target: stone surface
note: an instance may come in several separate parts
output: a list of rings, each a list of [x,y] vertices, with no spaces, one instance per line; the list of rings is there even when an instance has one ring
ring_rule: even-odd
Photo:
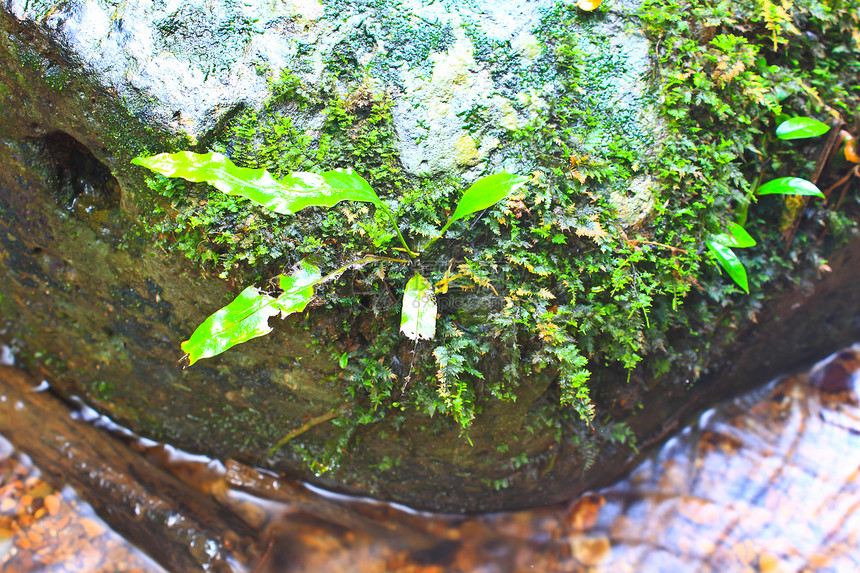
[[[264,1],[239,3],[199,0],[54,2],[14,0],[0,7],[0,84],[0,276],[0,339],[15,350],[24,366],[52,381],[52,387],[65,396],[77,396],[143,435],[221,458],[234,457],[344,491],[375,495],[425,508],[465,511],[518,507],[561,499],[621,473],[636,456],[624,445],[606,446],[589,472],[573,444],[556,445],[552,431],[530,433],[523,424],[527,411],[549,406],[545,393],[553,380],[547,372],[522,381],[515,402],[490,401],[475,421],[467,442],[454,427],[430,431],[428,417],[416,411],[362,430],[361,442],[338,469],[319,478],[295,450],[269,459],[265,453],[284,433],[343,404],[337,357],[311,351],[315,340],[338,340],[343,318],[319,308],[309,324],[293,316],[268,337],[185,371],[177,365],[179,344],[211,310],[229,301],[243,285],[197,268],[184,258],[157,250],[142,217],[158,199],[129,160],[140,153],[187,148],[210,140],[239,109],[261,107],[273,82],[287,69],[311,86],[327,78],[341,94],[355,81],[391,96],[399,160],[408,175],[448,175],[468,182],[488,170],[518,171],[526,165],[518,147],[501,144],[504,133],[544,114],[560,90],[545,59],[554,56],[536,40],[541,14],[555,4],[547,0],[498,2],[481,9],[459,2]],[[816,358],[853,337],[860,296],[841,290],[857,280],[856,247],[832,259],[833,274],[811,292],[790,291],[756,329],[736,333],[734,377],[766,379],[766,370]],[[625,65],[595,96],[629,120],[629,137],[659,132],[655,111],[644,105],[649,46],[625,15],[636,6],[620,4],[595,24]],[[732,388],[732,381],[705,387],[707,394],[689,393],[685,379],[674,379],[645,396],[648,414],[628,421],[646,444],[666,435],[683,416]],[[626,225],[635,226],[655,208],[648,175],[642,175],[612,199]],[[309,444],[326,444],[329,431],[323,424],[301,437]],[[301,128],[318,139],[322,116],[301,117]],[[542,466],[518,467],[511,460],[521,455],[541,460]],[[603,390],[607,396],[624,386],[623,373]],[[821,326],[814,339],[805,328],[811,320]],[[510,446],[510,455],[499,455],[499,445]]]
[[[553,74],[534,65],[543,51],[533,33],[544,14],[556,4],[551,0],[513,0],[480,7],[454,0],[427,3],[416,0],[388,5],[339,0],[322,5],[315,0],[260,0],[240,3],[197,0],[178,2],[122,2],[79,1],[68,4],[14,0],[7,9],[10,15],[50,32],[102,84],[115,90],[126,108],[196,142],[237,106],[259,106],[268,95],[267,84],[288,69],[313,86],[323,82],[327,62],[342,53],[366,73],[369,85],[396,95],[393,117],[399,140],[398,153],[407,173],[432,174],[461,170],[489,161],[515,171],[517,163],[497,149],[501,132],[523,124],[530,118],[519,115],[511,102],[529,101],[528,115],[540,114],[557,89]],[[613,98],[620,108],[641,112],[645,87],[640,76],[648,71],[648,44],[640,34],[631,33],[622,18],[610,17],[600,31],[613,36],[612,49],[622,57],[627,69],[600,97]],[[473,110],[482,111],[480,134],[465,130],[463,116]]]

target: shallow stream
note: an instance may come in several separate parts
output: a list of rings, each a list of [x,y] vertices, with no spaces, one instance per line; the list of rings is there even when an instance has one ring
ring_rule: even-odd
[[[695,422],[671,439],[621,482],[559,505],[509,513],[465,517],[423,514],[401,507],[329,494],[231,461],[221,463],[182,454],[172,448],[118,435],[114,438],[190,486],[256,533],[241,547],[227,535],[203,548],[226,558],[211,570],[310,572],[591,572],[859,571],[860,565],[860,417],[854,386],[860,376],[860,345],[837,353],[804,373],[782,378],[700,415]],[[0,568],[4,571],[147,571],[175,570],[165,554],[144,555],[111,530],[71,488],[47,484],[27,457],[28,444],[3,442],[0,448]],[[109,508],[115,523],[136,519],[148,510],[135,505]],[[106,433],[112,425],[85,408],[71,413],[82,424],[96,422]],[[168,528],[188,517],[180,506],[161,521]],[[12,399],[11,389],[0,386],[0,406]]]

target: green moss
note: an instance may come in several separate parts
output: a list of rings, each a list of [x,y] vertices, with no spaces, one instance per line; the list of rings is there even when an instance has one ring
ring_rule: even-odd
[[[773,130],[785,115],[810,115],[825,119],[831,114],[854,115],[860,94],[849,86],[858,68],[854,32],[857,2],[837,7],[815,2],[785,3],[786,19],[779,25],[764,5],[752,2],[707,4],[698,2],[653,1],[643,8],[659,64],[657,72],[664,82],[658,97],[668,122],[668,136],[657,162],[664,184],[658,201],[660,218],[654,224],[656,235],[701,251],[702,234],[719,231],[747,200],[753,183],[783,175],[810,176],[817,142],[804,142],[796,146],[774,141]],[[770,290],[816,275],[824,252],[836,245],[838,241],[817,242],[812,238],[822,232],[821,220],[840,219],[842,236],[855,224],[817,202],[809,203],[811,216],[803,223],[790,248],[780,236],[780,222],[786,199],[767,197],[753,207],[746,226],[759,243],[743,255],[750,275],[752,296],[742,296],[733,284],[716,276],[715,265],[691,262],[691,277],[700,287],[687,304],[692,307],[674,320],[704,337],[719,327],[741,324],[756,311]]]
[[[670,334],[678,328],[710,333],[719,324],[739,323],[761,303],[768,283],[801,276],[821,261],[801,235],[787,257],[777,254],[774,215],[761,208],[751,226],[764,240],[748,265],[759,271],[756,295],[743,298],[732,283],[720,278],[701,247],[708,234],[720,231],[768,158],[777,159],[766,167],[778,169],[793,156],[767,142],[788,84],[801,96],[804,84],[857,66],[846,56],[815,64],[816,71],[810,74],[807,67],[822,53],[773,54],[772,60],[760,58],[767,51],[769,30],[762,25],[754,46],[742,36],[718,35],[708,42],[686,16],[693,13],[697,22],[711,22],[723,12],[737,17],[737,8],[652,3],[644,10],[665,52],[661,61],[662,93],[652,95],[663,114],[664,141],[655,149],[641,118],[626,110],[615,99],[625,82],[624,64],[595,26],[602,15],[583,16],[570,7],[547,13],[539,33],[547,50],[540,63],[557,67],[561,86],[556,95],[546,94],[543,112],[512,136],[522,144],[523,158],[537,166],[535,199],[524,197],[521,209],[488,222],[499,242],[481,255],[505,267],[505,282],[517,309],[491,318],[495,326],[517,326],[545,343],[529,357],[528,363],[560,369],[561,400],[572,403],[584,417],[590,415],[589,395],[600,397],[601,380],[588,381],[588,370],[612,376],[613,366],[634,370],[646,356],[665,371],[667,359],[684,368],[701,369],[701,362],[691,364],[669,344]],[[639,225],[625,228],[615,214],[631,180],[645,173],[656,174],[654,209]],[[842,79],[829,86],[822,80],[816,86],[842,102],[848,94]],[[715,320],[730,300],[734,308],[731,319]],[[812,24],[816,18],[799,8],[793,18]],[[724,27],[757,21],[754,11],[745,19],[723,22]],[[846,46],[849,27],[844,25],[834,45]],[[797,168],[808,168],[808,161],[795,160]],[[796,112],[811,104],[808,94]],[[522,102],[527,105],[538,101],[538,94]],[[701,351],[694,361],[704,360],[707,353]],[[798,256],[810,266],[796,266]],[[810,31],[817,36],[823,30],[813,26]]]
[[[253,35],[257,32],[256,21],[245,16],[242,5],[235,0],[225,0],[216,9],[188,4],[183,5],[163,18],[153,22],[158,33],[155,39],[157,48],[168,51],[201,69],[207,78],[210,74],[225,72],[242,57]]]
[[[270,96],[265,104],[266,110],[271,110],[280,105],[291,105],[303,110],[313,104],[319,104],[318,95],[312,90],[296,75],[290,69],[284,69],[276,80],[269,80]]]
[[[332,97],[325,111],[325,121],[318,144],[317,158],[321,167],[326,169],[349,166],[361,173],[378,192],[386,193],[399,190],[403,185],[404,179],[396,151],[396,137],[391,116],[392,100],[386,96],[379,96],[366,86],[361,84],[345,98]]]
[[[860,95],[847,78],[859,71],[849,15],[813,2],[799,7],[775,37],[758,5],[650,0],[641,12],[654,46],[656,88],[649,91],[626,66],[614,43],[605,13],[587,14],[563,4],[547,12],[535,33],[542,46],[531,68],[514,79],[520,113],[532,117],[525,125],[499,135],[534,175],[529,191],[491,209],[479,220],[455,224],[447,239],[420,259],[423,270],[435,283],[447,273],[461,275],[441,299],[437,339],[415,346],[402,343],[397,331],[400,293],[408,275],[406,268],[376,266],[346,273],[320,294],[322,306],[343,318],[334,336],[314,350],[347,361],[341,387],[352,408],[337,423],[327,442],[297,439],[290,448],[316,472],[338,467],[364,425],[402,425],[404,408],[435,416],[438,431],[464,428],[494,403],[513,400],[531,380],[545,374],[556,381],[526,413],[527,427],[577,447],[588,466],[604,443],[631,443],[630,430],[607,415],[614,407],[603,383],[613,378],[630,379],[632,396],[658,383],[661,375],[673,370],[700,371],[709,349],[706,339],[718,328],[744,322],[773,288],[813,272],[822,259],[813,239],[818,221],[827,221],[831,240],[850,235],[855,224],[849,214],[817,207],[788,252],[781,248],[777,223],[784,209],[778,200],[764,199],[752,208],[748,227],[761,245],[745,254],[754,293],[747,297],[723,277],[704,250],[704,240],[731,221],[759,174],[806,174],[810,165],[801,148],[773,142],[770,135],[781,112],[825,115],[832,110],[853,114]],[[259,110],[247,110],[233,119],[216,146],[244,166],[265,167],[279,176],[293,171],[354,167],[380,191],[403,222],[407,239],[419,245],[443,223],[463,185],[456,179],[413,178],[399,164],[389,98],[372,90],[361,72],[339,76],[353,87],[347,95],[310,87],[288,72],[272,84],[273,98]],[[390,233],[369,208],[344,203],[329,211],[309,209],[292,218],[276,216],[199,187],[160,180],[152,183],[168,204],[152,223],[168,245],[232,277],[261,279],[307,253],[316,253],[329,268],[358,257],[359,253],[391,250]],[[461,115],[466,132],[479,131],[487,111],[478,106]],[[478,57],[500,57],[487,40],[471,30]],[[317,113],[325,114],[321,128],[310,132],[298,128]],[[642,117],[643,102],[659,109],[659,118]],[[824,54],[813,36],[841,48]],[[623,214],[625,200],[645,211]],[[555,90],[542,90],[550,77],[556,82]]]
[[[100,380],[92,381],[91,388],[92,395],[98,400],[103,402],[107,402],[112,398],[115,391],[115,387],[114,384],[108,381]]]
[[[514,330],[521,339],[540,340],[543,344],[529,348],[506,335],[512,348],[527,353],[526,360],[514,359],[505,375],[510,384],[527,373],[518,364],[522,363],[558,370],[561,400],[573,406],[585,420],[591,420],[593,411],[588,390],[589,371],[617,364],[631,370],[651,348],[649,314],[655,297],[680,290],[671,269],[647,268],[666,259],[655,254],[649,256],[630,247],[616,218],[611,192],[625,192],[630,180],[647,167],[652,139],[643,127],[634,105],[620,103],[626,89],[620,84],[626,77],[622,59],[610,45],[610,38],[598,30],[599,15],[584,19],[574,7],[559,7],[546,15],[538,32],[545,49],[536,76],[548,76],[550,66],[559,83],[556,94],[535,95],[520,102],[525,112],[535,104],[543,107],[526,126],[510,134],[520,146],[523,161],[534,166],[535,191],[487,222],[497,244],[483,249],[477,260],[491,261],[500,271],[510,304],[490,319],[498,335]]]
[[[360,81],[366,73],[391,85],[400,82],[397,73],[393,71],[405,63],[412,70],[429,75],[432,64],[430,55],[435,52],[445,51],[454,41],[453,29],[449,23],[416,16],[410,6],[402,3],[393,3],[381,0],[329,0],[325,3],[327,17],[333,20],[343,19],[352,14],[379,23],[370,35],[361,27],[357,27],[349,37],[337,45],[327,63],[327,70],[334,76],[343,80]],[[367,65],[360,65],[357,58],[372,55]],[[382,51],[376,49],[379,44],[386,46]]]

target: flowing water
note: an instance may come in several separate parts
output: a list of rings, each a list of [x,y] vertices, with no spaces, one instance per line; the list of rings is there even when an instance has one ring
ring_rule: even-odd
[[[807,372],[778,380],[706,412],[620,482],[560,505],[516,512],[464,517],[422,514],[394,505],[334,495],[229,461],[221,464],[182,455],[171,448],[138,441],[129,446],[209,497],[255,531],[255,540],[230,562],[233,569],[260,572],[556,572],[719,572],[860,571],[860,415],[854,387],[860,375],[860,345],[841,351]],[[160,571],[157,565],[110,530],[68,488],[58,491],[39,479],[25,457],[9,447],[0,450],[0,567],[6,571]],[[227,543],[218,550],[231,553]]]
[[[27,573],[37,571],[76,572],[117,571],[154,573],[164,571],[155,562],[115,532],[70,488],[58,490],[43,479],[40,472],[25,455],[15,451],[8,441],[0,438],[0,569],[5,573]]]

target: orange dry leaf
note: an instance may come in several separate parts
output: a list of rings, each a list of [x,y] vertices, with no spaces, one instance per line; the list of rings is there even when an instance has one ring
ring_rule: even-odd
[[[50,515],[52,516],[56,515],[59,511],[60,507],[60,497],[56,494],[51,494],[44,498],[44,503],[45,507]]]
[[[746,65],[742,60],[730,61],[728,58],[720,57],[716,68],[712,74],[712,78],[716,80],[720,86],[728,83],[740,74],[746,70]]]
[[[598,243],[608,238],[609,235],[600,224],[597,215],[589,216],[589,223],[586,225],[578,227],[575,230],[577,236],[590,238]]]
[[[84,529],[88,538],[91,539],[100,535],[106,531],[103,525],[94,520],[90,518],[83,518],[79,521],[81,525]]]
[[[845,157],[847,161],[855,163],[860,163],[860,156],[857,151],[856,146],[856,140],[852,138],[847,140],[845,145],[844,152]]]
[[[576,4],[577,7],[585,11],[593,11],[601,5],[601,0],[579,0]]]
[[[575,179],[581,183],[579,184],[584,184],[587,179],[587,175],[581,172],[578,169],[574,168],[566,174],[569,179]]]
[[[579,500],[571,510],[570,517],[573,528],[579,531],[583,531],[592,527],[596,524],[601,507],[606,504],[604,496],[590,495]]]

